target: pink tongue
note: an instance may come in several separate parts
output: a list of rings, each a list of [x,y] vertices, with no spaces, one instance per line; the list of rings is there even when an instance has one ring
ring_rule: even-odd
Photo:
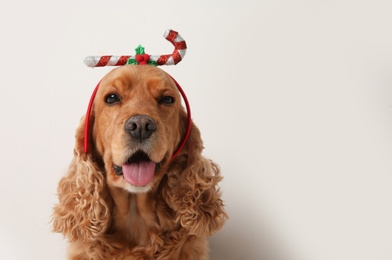
[[[155,167],[155,163],[150,161],[141,161],[136,163],[124,164],[122,167],[123,172],[125,180],[132,185],[137,186],[143,186],[148,184],[152,179],[154,175]]]

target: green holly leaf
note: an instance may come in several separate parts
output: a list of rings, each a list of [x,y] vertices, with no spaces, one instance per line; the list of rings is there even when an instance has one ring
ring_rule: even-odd
[[[128,59],[126,64],[129,65],[129,64],[134,65],[138,65],[138,63],[135,59],[131,58]]]
[[[153,61],[154,60],[149,60],[147,63],[150,65],[157,66],[157,62]]]
[[[144,51],[145,48],[140,45],[135,49],[137,55],[138,54],[145,54],[145,49]]]

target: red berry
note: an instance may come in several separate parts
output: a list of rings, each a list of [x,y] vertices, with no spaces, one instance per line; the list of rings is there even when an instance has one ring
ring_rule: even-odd
[[[136,61],[140,63],[140,61],[141,63],[144,59],[143,55],[139,54],[137,54],[135,58]]]

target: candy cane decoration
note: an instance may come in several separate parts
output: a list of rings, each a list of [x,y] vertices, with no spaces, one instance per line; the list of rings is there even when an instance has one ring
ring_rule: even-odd
[[[164,34],[164,38],[174,45],[174,50],[172,54],[160,55],[161,56],[154,55],[150,55],[152,56],[146,54],[150,61],[154,62],[157,65],[175,65],[181,61],[185,55],[187,46],[185,40],[175,31],[168,29]],[[132,59],[136,60],[140,57],[136,57],[141,54],[133,55],[113,56],[109,55],[105,56],[89,56],[85,58],[84,63],[89,67],[115,66],[120,66],[128,64],[128,61]]]

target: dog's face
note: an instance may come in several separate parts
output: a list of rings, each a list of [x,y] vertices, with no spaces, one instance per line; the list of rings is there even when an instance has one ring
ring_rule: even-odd
[[[130,65],[114,69],[103,78],[95,98],[93,110],[94,118],[94,125],[92,131],[92,141],[97,151],[103,159],[107,174],[108,184],[125,189],[131,192],[145,192],[158,185],[169,162],[171,157],[181,140],[182,123],[181,117],[185,112],[181,105],[181,99],[178,89],[169,75],[157,68],[149,65],[141,66]]]

